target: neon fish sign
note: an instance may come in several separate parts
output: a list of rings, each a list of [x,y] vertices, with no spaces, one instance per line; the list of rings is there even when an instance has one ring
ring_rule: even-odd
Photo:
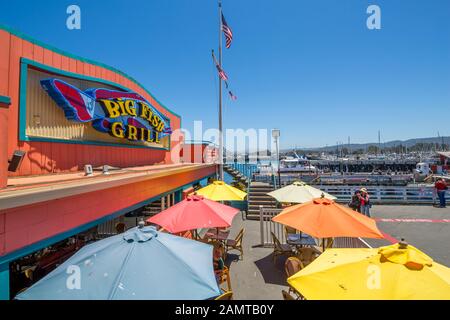
[[[66,118],[72,121],[85,123],[92,122],[92,127],[101,132],[108,133],[113,136],[119,138],[127,139],[131,141],[140,141],[160,143],[160,139],[171,134],[170,120],[155,109],[147,100],[137,93],[112,90],[101,88],[93,88],[83,91],[70,84],[58,79],[51,78],[40,81],[42,87],[48,94],[64,112]]]

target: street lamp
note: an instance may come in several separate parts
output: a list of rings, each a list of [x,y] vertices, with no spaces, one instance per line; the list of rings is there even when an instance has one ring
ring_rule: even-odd
[[[276,146],[277,162],[278,162],[277,167],[278,175],[278,179],[279,187],[281,187],[281,183],[280,168],[280,161],[279,148],[279,144],[280,130],[278,129],[272,129],[272,137],[274,138]]]

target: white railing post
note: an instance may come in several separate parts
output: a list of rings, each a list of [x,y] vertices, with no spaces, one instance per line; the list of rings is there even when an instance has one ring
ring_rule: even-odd
[[[259,206],[260,218],[260,230],[261,246],[263,246],[265,245],[264,236],[264,221],[263,206],[261,205]]]

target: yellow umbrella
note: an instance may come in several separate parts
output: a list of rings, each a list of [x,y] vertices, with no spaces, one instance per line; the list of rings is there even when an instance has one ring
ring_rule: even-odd
[[[275,198],[278,202],[287,203],[304,203],[312,200],[316,198],[320,198],[323,194],[326,199],[334,200],[337,198],[316,188],[310,186],[303,182],[294,182],[292,184],[276,190],[267,194]]]
[[[396,244],[384,247],[372,249],[328,249],[309,265],[289,278],[288,283],[307,299],[360,300],[403,300],[450,299],[450,268],[434,262],[431,258],[413,246],[401,242]]]
[[[196,195],[201,195],[206,198],[211,200],[218,201],[242,201],[247,195],[247,193],[238,189],[227,184],[222,181],[214,181],[213,183],[206,186],[196,191]]]

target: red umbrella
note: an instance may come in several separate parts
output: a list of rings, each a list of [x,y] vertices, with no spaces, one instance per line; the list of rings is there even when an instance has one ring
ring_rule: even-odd
[[[214,201],[213,201],[197,195],[191,195],[184,200],[173,206],[148,219],[147,222],[153,223],[159,225],[171,233],[177,233],[189,230],[205,228],[222,227],[229,227],[231,224],[234,217],[240,210]]]

